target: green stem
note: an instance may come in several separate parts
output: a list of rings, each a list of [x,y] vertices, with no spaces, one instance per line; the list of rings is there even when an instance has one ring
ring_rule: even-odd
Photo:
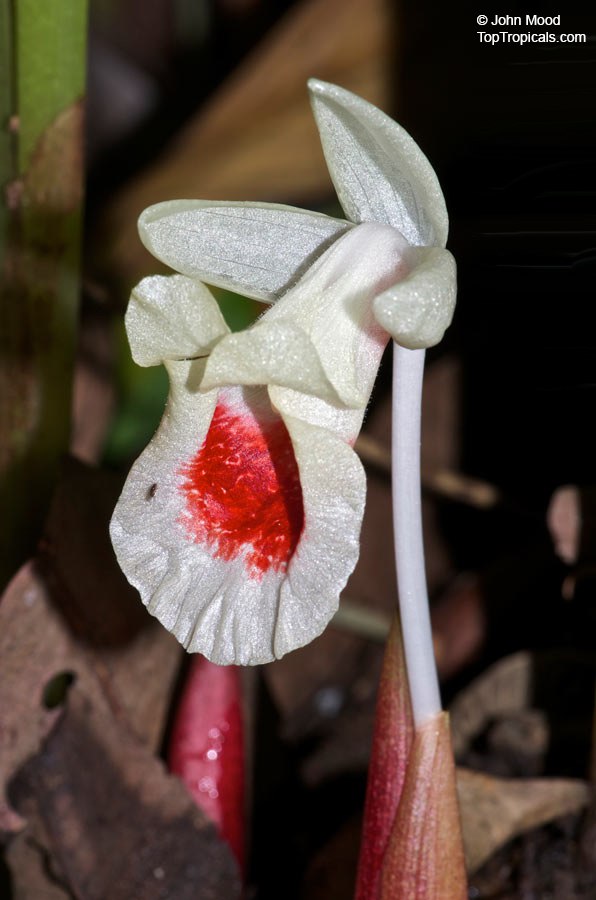
[[[8,61],[2,71],[3,132],[0,179],[4,188],[1,199],[3,304],[0,309],[0,394],[3,399],[0,415],[0,507],[3,511],[0,526],[0,581],[4,581],[34,547],[57,475],[58,462],[69,444],[72,377],[80,278],[79,271],[82,194],[82,96],[84,91],[87,0],[0,0]],[[6,129],[8,119],[18,128],[12,137]]]
[[[20,118],[18,159],[20,172],[24,173],[31,164],[31,159],[45,130],[54,122],[57,116],[82,97],[85,85],[86,51],[87,0],[46,0],[42,3],[37,0],[13,0],[16,12],[17,76],[18,113]]]
[[[11,117],[14,110],[14,97],[13,34],[13,14],[12,3],[7,0],[0,0],[0,182],[0,188],[3,195],[7,184],[16,174],[14,148],[14,140],[10,127]],[[0,260],[4,259],[6,251],[6,240],[8,224],[8,211],[5,203],[0,201]]]

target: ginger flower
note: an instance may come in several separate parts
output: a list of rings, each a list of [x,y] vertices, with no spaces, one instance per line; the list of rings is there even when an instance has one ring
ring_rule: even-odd
[[[365,494],[365,473],[352,447],[358,435],[384,347],[391,336],[404,347],[418,349],[437,344],[451,319],[455,298],[455,263],[445,248],[448,215],[434,170],[410,136],[377,108],[340,87],[313,80],[308,85],[327,163],[347,220],[275,204],[172,200],[149,208],[140,216],[139,231],[146,248],[180,274],[147,277],[133,291],[125,320],[133,357],[143,367],[164,363],[170,378],[170,395],[158,432],[132,468],[111,522],[111,535],[119,563],[149,609],[187,649],[220,664],[257,664],[278,658],[318,636],[338,607],[339,595],[357,561]],[[271,305],[254,324],[241,333],[231,333],[207,284],[224,287]]]

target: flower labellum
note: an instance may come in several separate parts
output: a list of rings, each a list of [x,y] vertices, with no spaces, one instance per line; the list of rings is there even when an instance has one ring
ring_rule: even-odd
[[[352,447],[360,429],[384,347],[391,336],[407,348],[418,349],[438,343],[451,319],[455,300],[455,264],[444,247],[448,220],[436,175],[418,147],[402,128],[369,103],[334,85],[310,81],[311,99],[329,169],[347,218],[343,220],[281,205],[172,200],[146,209],[139,219],[140,236],[149,250],[178,274],[145,278],[133,291],[125,319],[133,357],[139,365],[165,364],[171,382],[167,406],[157,434],[132,468],[111,522],[111,536],[120,565],[148,608],[188,649],[221,664],[257,664],[278,658],[318,636],[337,608],[340,593],[356,563],[365,496],[364,471]],[[207,284],[228,288],[271,305],[255,323],[243,332],[231,334]]]

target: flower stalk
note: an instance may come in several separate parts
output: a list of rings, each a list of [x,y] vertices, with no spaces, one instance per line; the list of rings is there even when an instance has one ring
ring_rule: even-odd
[[[425,571],[421,507],[420,464],[421,405],[425,350],[408,350],[394,343],[392,442],[392,484],[395,546],[401,633],[396,622],[388,639],[378,697],[355,900],[464,900],[467,894],[465,869],[448,714],[442,711],[432,638]]]
[[[420,463],[421,400],[425,350],[409,350],[394,343],[392,442],[392,490],[395,550],[401,623],[414,722],[417,728],[441,711],[441,705],[433,645],[426,583],[421,510]]]

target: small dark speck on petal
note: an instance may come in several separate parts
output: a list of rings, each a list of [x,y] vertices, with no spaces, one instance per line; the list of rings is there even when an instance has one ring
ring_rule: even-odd
[[[149,488],[146,495],[146,500],[152,500],[155,495],[158,487],[157,483],[153,483]]]

